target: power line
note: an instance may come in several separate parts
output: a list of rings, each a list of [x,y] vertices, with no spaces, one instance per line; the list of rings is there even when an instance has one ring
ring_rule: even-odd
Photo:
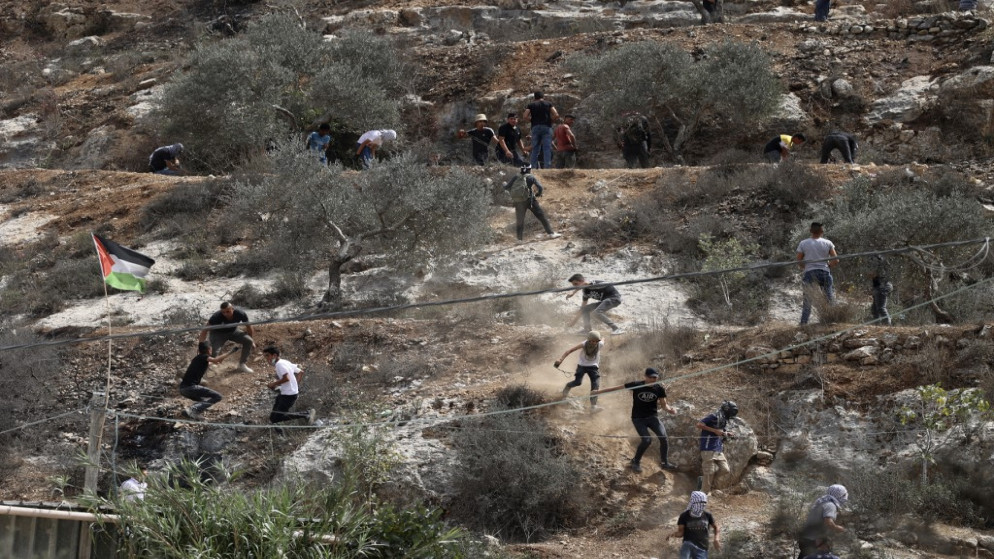
[[[471,297],[348,310],[308,314],[237,323],[241,325],[252,326],[294,322],[305,322],[377,314],[429,307],[446,306],[573,291],[578,289],[574,287],[562,287],[475,296]],[[231,324],[205,325],[140,332],[122,333],[95,337],[45,341],[5,346],[0,346],[0,352],[38,347],[71,345],[112,340],[172,335],[197,331],[230,328]],[[741,272],[745,272],[798,265],[798,260],[758,263],[725,269],[671,274],[611,282],[615,286],[632,285],[664,281],[682,280]],[[946,247],[951,247],[982,243],[989,244],[989,237],[940,243],[928,245],[918,245],[859,253],[806,261],[810,263],[852,259],[870,256],[897,254]]]

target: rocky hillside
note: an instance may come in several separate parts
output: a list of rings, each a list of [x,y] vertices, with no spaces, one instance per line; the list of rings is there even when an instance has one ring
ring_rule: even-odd
[[[83,483],[76,453],[87,446],[88,416],[82,411],[108,378],[108,345],[83,340],[111,332],[122,336],[110,350],[111,407],[104,433],[105,468],[99,490],[114,488],[121,465],[135,459],[155,469],[185,456],[218,461],[246,472],[241,486],[252,487],[297,475],[323,482],[335,478],[349,455],[340,437],[357,417],[377,417],[389,425],[380,432],[400,457],[382,493],[395,500],[436,503],[461,522],[456,476],[466,418],[494,411],[501,390],[524,385],[541,395],[537,416],[576,467],[586,503],[556,531],[536,533],[533,542],[497,534],[504,552],[521,557],[674,557],[676,541],[667,539],[700,472],[695,423],[727,398],[743,408],[728,453],[733,475],[709,505],[726,533],[727,556],[791,557],[791,521],[819,487],[845,480],[854,506],[840,522],[850,529],[837,545],[849,557],[994,556],[994,504],[985,488],[993,482],[984,466],[994,454],[994,423],[959,429],[934,456],[935,494],[912,491],[922,464],[916,433],[895,416],[916,401],[915,387],[930,384],[994,392],[994,345],[984,324],[935,325],[917,315],[901,316],[893,327],[860,325],[869,298],[862,290],[839,293],[850,314],[835,322],[797,329],[800,283],[787,273],[766,277],[771,303],[751,326],[729,325],[700,307],[700,290],[691,282],[664,281],[623,286],[624,304],[611,313],[630,333],[607,340],[602,387],[635,380],[649,364],[661,369],[676,415],[665,418],[677,472],[664,472],[648,460],[641,475],[626,469],[635,445],[626,394],[603,395],[599,415],[586,412],[585,385],[557,404],[566,375],[551,365],[579,336],[563,326],[577,305],[560,293],[390,313],[280,322],[258,327],[257,345],[277,344],[311,373],[297,407],[314,407],[328,428],[276,436],[265,427],[272,396],[264,388],[270,372],[257,353],[249,363],[255,373],[238,372],[227,364],[213,368],[204,381],[224,395],[205,425],[183,421],[175,384],[191,356],[195,330],[221,300],[277,290],[277,274],[229,274],[224,267],[248,247],[232,241],[198,255],[178,241],[181,231],[224,219],[225,207],[212,207],[193,221],[162,224],[148,208],[187,188],[213,192],[227,177],[164,177],[142,173],[149,149],[164,142],[146,116],[196,43],[237,35],[267,10],[295,8],[254,3],[0,2],[0,291],[2,346],[32,342],[34,333],[64,345],[0,353],[3,371],[22,370],[33,382],[10,382],[0,432],[4,500],[74,499]],[[701,26],[693,3],[664,0],[618,2],[503,0],[472,2],[387,0],[383,2],[312,2],[296,10],[303,23],[330,36],[357,27],[392,37],[416,60],[411,92],[430,117],[402,134],[402,146],[425,140],[453,158],[469,149],[450,134],[481,111],[492,117],[523,108],[531,91],[542,88],[563,113],[580,105],[578,82],[565,63],[569,56],[642,40],[672,43],[698,56],[728,38],[755,42],[771,53],[786,92],[776,116],[764,128],[724,134],[721,120],[704,123],[704,133],[687,147],[688,166],[675,167],[659,153],[652,169],[625,170],[615,147],[583,113],[575,129],[584,149],[580,169],[538,172],[547,189],[543,204],[561,238],[514,244],[512,208],[493,207],[490,240],[452,265],[408,278],[366,260],[351,270],[344,286],[359,308],[386,302],[415,302],[560,287],[572,272],[618,282],[701,268],[669,240],[630,232],[622,218],[658,199],[675,230],[696,244],[695,227],[710,219],[759,238],[771,227],[800,228],[811,210],[745,184],[691,205],[679,193],[725,171],[728,161],[759,173],[766,165],[749,159],[770,136],[800,130],[815,140],[795,157],[833,198],[849,180],[899,176],[925,190],[934,172],[960,172],[978,205],[994,204],[989,141],[994,123],[994,73],[989,12],[963,15],[932,3],[838,4],[828,23],[814,24],[810,4],[729,3],[724,24]],[[150,294],[116,293],[105,302],[90,258],[89,231],[100,231],[157,259]],[[317,273],[305,280],[305,299],[244,305],[254,320],[309,315],[328,274]],[[821,135],[840,128],[860,137],[862,166],[817,166]],[[948,270],[946,281],[986,283],[986,263],[977,271]],[[470,170],[492,185],[503,182],[513,170],[493,166]],[[167,225],[177,231],[175,239],[158,235]],[[54,275],[62,276],[57,288],[44,289]],[[978,289],[975,307],[990,307]]]

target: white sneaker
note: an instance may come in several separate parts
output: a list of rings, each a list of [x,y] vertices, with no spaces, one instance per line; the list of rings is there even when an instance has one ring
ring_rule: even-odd
[[[249,373],[249,374],[254,373],[253,369],[249,368],[245,363],[242,363],[238,365],[235,370],[236,372]]]
[[[619,327],[613,330],[612,331],[612,335],[620,335],[626,333],[624,329]]]
[[[196,420],[202,420],[203,416],[191,406],[191,407],[187,408],[183,410],[183,415],[191,419]]]
[[[562,237],[562,236],[560,233],[555,232],[548,234],[548,236],[549,239],[554,239]]]
[[[592,414],[596,414],[601,412],[605,409],[597,405],[593,405],[590,409],[590,413]]]
[[[312,408],[308,410],[307,423],[309,425],[315,425],[316,423],[316,410]]]

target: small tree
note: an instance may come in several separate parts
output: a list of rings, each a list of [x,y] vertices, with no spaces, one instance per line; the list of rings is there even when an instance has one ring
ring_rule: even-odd
[[[982,391],[975,389],[944,390],[939,384],[917,387],[917,401],[901,407],[898,412],[898,418],[901,424],[916,429],[915,443],[922,461],[922,485],[928,484],[928,465],[935,462],[935,455],[938,450],[954,441],[962,434],[969,443],[981,421],[991,417],[991,406],[983,397]]]
[[[642,112],[652,119],[663,133],[654,136],[673,160],[682,163],[684,147],[699,131],[703,122],[709,119],[721,120],[724,128],[752,126],[776,109],[781,87],[768,56],[758,45],[729,41],[711,47],[699,60],[673,44],[645,41],[626,44],[598,55],[581,54],[571,58],[569,64],[579,76],[586,98],[580,103],[586,111],[599,117],[601,131],[611,133],[622,115],[629,112]]]
[[[734,238],[723,241],[718,241],[709,234],[705,233],[699,239],[698,244],[699,248],[706,256],[701,271],[705,272],[740,267],[748,263],[759,250],[759,246],[753,243],[744,244]],[[717,284],[727,307],[733,307],[731,294],[742,288],[746,281],[748,275],[743,271],[725,273],[710,277],[713,282]]]
[[[324,168],[294,144],[280,146],[272,155],[272,173],[239,182],[233,188],[231,209],[241,222],[259,224],[245,233],[255,240],[253,249],[268,254],[273,265],[309,271],[315,261],[326,263],[330,278],[321,303],[333,306],[341,304],[343,266],[362,254],[379,255],[382,265],[397,269],[421,266],[482,241],[489,230],[486,219],[490,205],[490,195],[478,179],[458,168],[446,169],[428,167],[414,153],[403,154],[361,173]]]

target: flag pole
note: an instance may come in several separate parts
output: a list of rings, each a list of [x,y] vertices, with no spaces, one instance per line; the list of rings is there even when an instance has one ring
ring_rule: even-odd
[[[109,408],[109,398],[111,378],[112,354],[112,323],[111,308],[107,284],[101,277],[105,295],[108,331],[107,373],[106,378],[105,399],[104,406],[105,410]]]

